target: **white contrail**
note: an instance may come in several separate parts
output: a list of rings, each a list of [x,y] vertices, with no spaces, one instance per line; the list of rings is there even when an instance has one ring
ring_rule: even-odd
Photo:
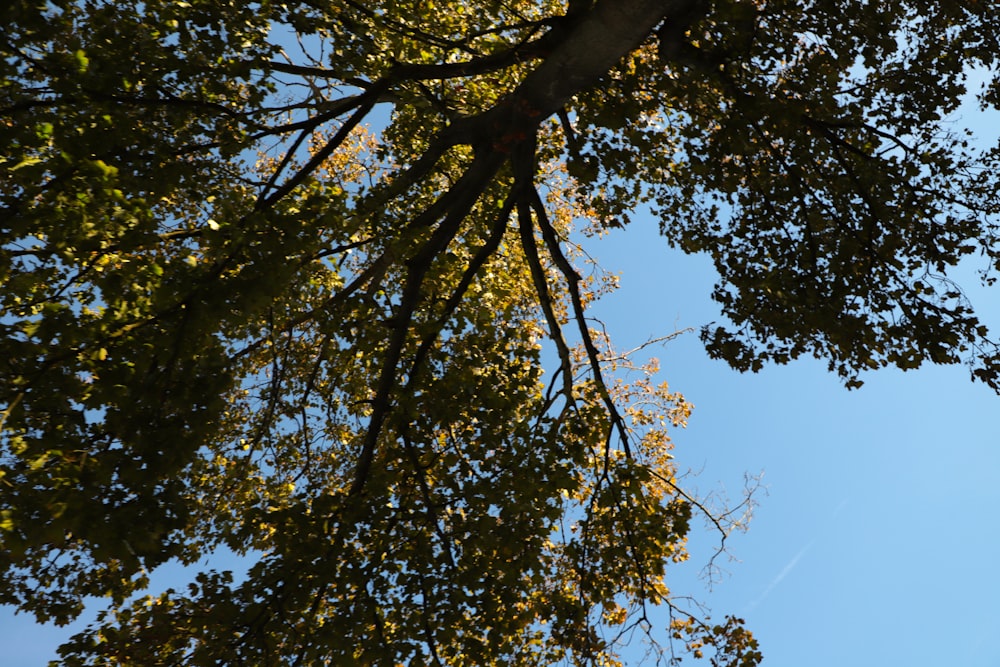
[[[763,601],[771,592],[796,566],[809,549],[816,543],[816,538],[804,546],[785,566],[774,579],[770,582],[761,595],[748,605],[747,611],[750,611]]]
[[[796,566],[806,553],[816,542],[818,538],[814,538],[799,551],[785,566],[757,598],[747,605],[744,613],[749,612],[762,602],[772,591]],[[830,520],[836,519],[848,505],[851,497],[847,496],[834,508]]]
[[[831,519],[837,518],[844,509],[845,509],[849,502],[850,496],[844,498],[835,509],[832,515]]]

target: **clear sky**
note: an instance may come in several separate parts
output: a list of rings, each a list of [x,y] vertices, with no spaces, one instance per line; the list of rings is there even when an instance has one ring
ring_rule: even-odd
[[[715,543],[708,530],[692,534],[692,561],[674,567],[673,592],[707,601],[719,618],[728,612],[743,617],[762,644],[765,667],[1000,666],[1000,543],[996,518],[1000,508],[1000,398],[983,385],[972,383],[964,367],[929,367],[905,373],[887,369],[867,374],[863,388],[849,392],[821,361],[805,360],[743,376],[707,358],[695,334],[687,334],[648,352],[662,361],[661,377],[696,406],[687,429],[673,433],[679,467],[693,471],[686,483],[705,493],[725,491],[738,500],[745,474],[762,475],[763,491],[748,533],[734,535],[728,547],[735,560],[719,562],[727,570],[710,591],[698,575]],[[715,275],[707,259],[670,252],[651,218],[638,216],[631,226],[587,247],[605,268],[621,273],[621,289],[596,305],[593,314],[605,322],[617,347],[625,349],[687,326],[698,327],[720,316],[708,297]],[[0,607],[1,667],[38,667],[51,659],[68,630],[36,626],[28,616],[14,617]],[[1000,291],[975,290],[974,280],[962,280],[981,316],[1000,332]]]
[[[1000,498],[1000,439],[996,436],[1000,398],[982,384],[973,384],[963,367],[929,367],[909,373],[887,370],[867,374],[863,388],[848,392],[822,362],[809,359],[743,376],[708,358],[695,334],[685,335],[650,353],[661,361],[663,378],[696,406],[687,430],[674,433],[677,461],[697,475],[686,480],[704,493],[722,489],[738,500],[745,473],[760,474],[765,487],[747,533],[734,535],[728,547],[735,561],[721,561],[727,571],[710,591],[696,578],[714,544],[706,530],[692,536],[692,560],[676,569],[674,592],[708,600],[715,613],[741,615],[762,643],[765,667],[925,666],[997,667],[1000,663],[1000,539],[995,530]],[[621,349],[638,345],[650,337],[717,319],[718,311],[707,297],[715,276],[707,260],[670,253],[656,234],[656,222],[646,218],[602,241],[594,253],[607,268],[621,268],[621,289],[595,308]],[[1000,293],[972,292],[979,311],[1000,320]]]

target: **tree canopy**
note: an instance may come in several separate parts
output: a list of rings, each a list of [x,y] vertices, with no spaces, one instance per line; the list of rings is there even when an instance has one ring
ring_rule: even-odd
[[[819,0],[396,0],[212,1],[9,0],[0,9],[0,278],[0,433],[0,601],[57,623],[77,618],[89,597],[105,598],[109,610],[60,650],[65,664],[297,665],[302,664],[615,664],[622,645],[644,638],[671,660],[675,642],[722,665],[751,666],[761,658],[755,641],[736,618],[708,622],[670,595],[667,566],[683,559],[692,515],[702,514],[725,535],[737,515],[713,511],[679,486],[668,433],[691,409],[646,367],[634,368],[587,319],[587,305],[614,286],[612,278],[585,269],[587,235],[624,225],[639,206],[653,209],[671,246],[713,257],[721,322],[701,331],[709,353],[743,371],[815,354],[853,386],[868,368],[966,362],[974,377],[1000,388],[1000,352],[950,273],[961,261],[979,256],[982,279],[992,285],[997,267],[998,149],[979,150],[952,114],[974,92],[985,109],[1000,105],[1000,23],[990,2]],[[253,558],[247,574],[202,571],[187,589],[145,594],[150,570],[166,562],[192,563],[220,548]],[[986,84],[966,90],[972,71]]]

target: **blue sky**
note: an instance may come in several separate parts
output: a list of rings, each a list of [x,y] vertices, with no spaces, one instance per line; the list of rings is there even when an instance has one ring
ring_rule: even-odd
[[[1000,572],[1000,539],[995,532],[995,514],[1000,504],[1000,449],[996,426],[1000,398],[982,384],[973,384],[963,367],[930,367],[906,373],[890,370],[866,374],[864,387],[848,392],[822,362],[809,359],[743,376],[708,358],[694,334],[687,334],[650,353],[661,361],[662,377],[696,406],[688,428],[673,435],[680,467],[696,473],[685,481],[706,493],[722,489],[738,500],[745,473],[762,475],[764,490],[747,533],[734,535],[728,547],[735,560],[720,562],[726,571],[710,590],[697,577],[714,544],[707,530],[692,536],[692,561],[675,568],[674,592],[707,600],[717,615],[741,615],[762,643],[766,667],[810,667],[955,664],[967,667],[1000,666]],[[638,345],[649,337],[716,319],[719,313],[707,296],[715,276],[706,258],[687,257],[668,250],[656,233],[656,221],[640,218],[627,230],[612,233],[593,252],[607,268],[621,270],[621,289],[595,308],[620,348]],[[996,292],[969,290],[982,314],[1000,316]]]

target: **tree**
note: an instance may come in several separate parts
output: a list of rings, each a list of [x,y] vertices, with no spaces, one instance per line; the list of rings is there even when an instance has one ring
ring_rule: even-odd
[[[692,513],[704,513],[724,533],[733,526],[679,487],[666,430],[683,422],[690,407],[646,370],[629,382],[628,364],[587,321],[586,305],[612,285],[580,274],[573,224],[595,233],[628,222],[629,210],[648,204],[660,215],[666,240],[687,252],[710,252],[721,275],[714,295],[728,321],[701,332],[710,353],[745,371],[811,354],[824,358],[852,386],[866,368],[966,361],[976,378],[1000,386],[998,349],[947,272],[972,253],[985,256],[984,280],[994,280],[997,152],[979,153],[949,124],[971,70],[995,70],[997,20],[987,3],[736,0],[542,0],[226,2],[13,1],[2,11],[0,101],[3,310],[0,601],[63,623],[78,615],[87,596],[106,596],[111,610],[62,649],[65,664],[609,664],[634,633],[716,651],[714,665],[754,665],[761,655],[737,618],[713,624],[685,610],[667,589],[666,566],[682,558]],[[256,558],[245,580],[209,570],[186,590],[137,599],[154,567],[224,548]],[[989,75],[981,104],[996,107],[1000,85]],[[672,623],[654,628],[646,610],[666,606]],[[555,359],[552,377],[542,376],[544,351]]]

